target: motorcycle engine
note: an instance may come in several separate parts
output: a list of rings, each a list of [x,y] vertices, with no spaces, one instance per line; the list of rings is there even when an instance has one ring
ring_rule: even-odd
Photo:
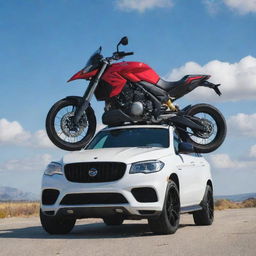
[[[132,103],[130,111],[133,116],[139,116],[143,114],[144,108],[143,103],[139,101],[134,102]]]
[[[153,110],[153,105],[152,101],[148,99],[144,92],[141,88],[135,85],[131,84],[126,84],[124,88],[120,94],[114,98],[119,108],[123,111],[128,115],[136,119],[141,120],[146,120],[153,114],[151,114]]]

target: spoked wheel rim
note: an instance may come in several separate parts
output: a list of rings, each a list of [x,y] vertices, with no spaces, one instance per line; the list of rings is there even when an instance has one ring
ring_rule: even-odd
[[[180,209],[180,202],[178,192],[174,189],[176,188],[170,188],[167,199],[166,207],[167,213],[167,217],[169,222],[171,226],[175,227],[179,223]]]
[[[77,143],[81,141],[87,134],[88,130],[88,122],[86,113],[84,113],[82,117],[79,121],[78,124],[74,124],[74,114],[76,109],[76,105],[68,104],[70,105],[63,106],[56,114],[54,118],[54,129],[57,136],[63,141],[69,143]]]
[[[187,131],[191,140],[195,143],[197,144],[204,145],[212,143],[216,138],[218,134],[218,126],[216,120],[209,114],[205,112],[201,112],[194,115],[192,116],[198,118],[198,123],[204,125],[205,129],[205,131],[195,131],[188,128]]]

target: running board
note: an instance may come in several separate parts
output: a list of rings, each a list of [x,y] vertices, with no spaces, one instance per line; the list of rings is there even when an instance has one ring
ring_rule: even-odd
[[[192,205],[194,206],[181,207],[180,212],[181,213],[185,213],[197,211],[203,210],[201,209],[203,208],[199,205]]]

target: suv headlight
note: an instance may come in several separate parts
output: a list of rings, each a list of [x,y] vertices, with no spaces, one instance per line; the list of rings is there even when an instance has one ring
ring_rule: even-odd
[[[143,173],[145,174],[157,172],[161,170],[164,166],[164,163],[160,161],[154,160],[150,160],[152,161],[146,161],[134,163],[132,165],[129,172],[131,174],[139,173]]]
[[[63,174],[62,169],[62,164],[61,164],[57,162],[52,162],[48,164],[45,171],[44,172],[45,175],[47,175],[51,176],[55,174],[63,175],[61,174]]]

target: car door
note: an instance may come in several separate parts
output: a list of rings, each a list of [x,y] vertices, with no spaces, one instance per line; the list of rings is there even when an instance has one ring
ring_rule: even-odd
[[[202,193],[202,169],[203,167],[198,158],[195,154],[182,154],[178,152],[178,145],[181,141],[175,132],[174,135],[174,147],[177,159],[176,164],[178,174],[179,178],[180,188],[180,198],[182,206],[190,206],[199,204],[202,199],[201,195]]]
[[[209,166],[205,159],[199,154],[198,153],[194,153],[193,155],[195,163],[196,171],[196,182],[197,182],[195,198],[196,198],[198,202],[202,202],[201,201],[203,198],[205,191],[207,182],[210,177],[208,177],[208,170]]]

